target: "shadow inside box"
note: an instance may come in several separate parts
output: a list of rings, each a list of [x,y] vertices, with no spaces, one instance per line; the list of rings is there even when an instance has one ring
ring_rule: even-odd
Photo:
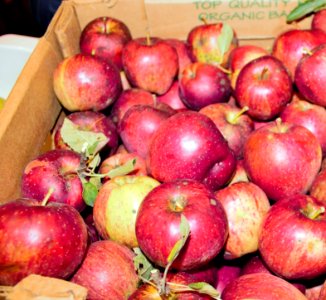
[[[0,35],[9,34],[16,34],[30,36],[39,37],[43,35],[44,31],[41,27],[37,22],[33,14],[31,9],[30,0],[0,0]]]

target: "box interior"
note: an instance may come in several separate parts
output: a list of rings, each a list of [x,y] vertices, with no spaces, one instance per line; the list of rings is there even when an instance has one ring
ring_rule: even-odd
[[[225,1],[151,0],[142,1],[138,0],[77,0],[73,1],[64,0],[56,13],[45,34],[40,39],[33,52],[22,71],[9,95],[8,100],[0,115],[1,120],[0,129],[0,185],[1,189],[0,198],[0,203],[11,201],[20,196],[20,183],[24,168],[29,161],[51,147],[51,131],[63,110],[54,93],[52,83],[52,74],[58,63],[64,58],[79,52],[79,38],[82,28],[95,17],[104,16],[112,16],[125,22],[132,32],[133,37],[147,36],[145,35],[185,39],[191,28],[202,23],[201,17],[205,17],[210,22],[221,20],[229,23],[236,31],[241,43],[247,43],[258,44],[270,49],[275,36],[284,30],[291,28],[310,28],[310,18],[294,24],[286,24],[284,14],[297,5],[298,1]]]

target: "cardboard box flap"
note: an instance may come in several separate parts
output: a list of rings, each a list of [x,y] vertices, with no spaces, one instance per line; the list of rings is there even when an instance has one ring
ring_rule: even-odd
[[[57,63],[61,60],[61,56],[45,38],[41,38],[39,42],[22,71],[15,85],[11,92],[3,109],[0,115],[1,120],[0,133],[0,171],[2,175],[0,178],[0,185],[2,188],[0,195],[0,203],[10,200],[20,195],[19,188],[24,166],[33,158],[40,153],[46,137],[55,123],[61,108],[51,88],[52,84],[52,71]]]

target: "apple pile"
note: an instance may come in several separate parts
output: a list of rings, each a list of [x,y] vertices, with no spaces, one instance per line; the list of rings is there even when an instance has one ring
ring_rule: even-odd
[[[326,44],[325,13],[318,11],[310,29],[294,29],[281,33],[276,37],[270,50],[251,44],[239,44],[235,29],[224,23],[203,23],[189,30],[185,40],[149,36],[133,38],[131,30],[120,20],[109,17],[100,17],[93,20],[84,28],[80,37],[80,53],[63,59],[53,72],[53,88],[66,113],[53,130],[53,148],[33,159],[25,166],[21,182],[21,197],[0,206],[0,285],[13,285],[31,273],[65,279],[86,287],[89,299],[269,299],[273,300],[326,299],[326,113],[325,70]]]

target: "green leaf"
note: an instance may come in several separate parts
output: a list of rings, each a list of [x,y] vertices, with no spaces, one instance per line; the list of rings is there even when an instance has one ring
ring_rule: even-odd
[[[225,53],[229,50],[233,40],[234,34],[232,27],[226,23],[223,23],[223,28],[222,26],[221,34],[219,35],[217,40],[220,53],[221,60],[220,63],[223,61],[223,57]]]
[[[133,262],[134,260],[134,265],[138,275],[142,278],[147,279],[145,280],[150,280],[152,275],[152,271],[155,270],[155,269],[147,258],[142,252],[140,248],[134,248],[133,250],[136,255],[134,257]]]
[[[103,133],[99,133],[80,129],[70,120],[66,117],[61,128],[61,135],[63,140],[70,148],[79,153],[87,155],[85,157],[90,157],[94,155],[102,149],[109,140]]]
[[[123,176],[128,174],[133,171],[136,163],[136,159],[132,159],[130,160],[129,160],[124,164],[120,166],[109,171],[105,176],[107,176],[112,179],[113,178],[119,176]]]
[[[300,19],[306,16],[311,13],[316,12],[322,8],[326,7],[326,0],[308,0],[302,3],[301,3],[290,12],[287,17],[286,21],[289,22],[295,21]]]
[[[96,168],[96,167],[100,165],[101,159],[99,153],[98,153],[89,161],[88,166],[93,172]]]
[[[89,206],[93,207],[94,205],[95,200],[98,193],[98,188],[91,182],[84,182],[83,185],[83,198],[86,204]]]
[[[209,295],[210,296],[215,299],[220,299],[220,294],[214,287],[209,284],[205,282],[195,282],[197,283],[192,283],[188,285],[191,289],[200,293]]]
[[[190,226],[186,218],[183,214],[181,214],[180,231],[181,239],[176,242],[168,256],[168,263],[172,264],[172,263],[176,258],[179,254],[181,250],[185,244],[189,236],[190,232]]]

